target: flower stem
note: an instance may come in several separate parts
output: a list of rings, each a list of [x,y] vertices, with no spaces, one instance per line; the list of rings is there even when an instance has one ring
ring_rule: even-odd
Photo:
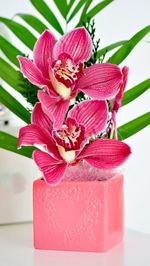
[[[110,134],[110,139],[113,139],[114,130],[115,130],[114,122],[113,121],[112,126]]]

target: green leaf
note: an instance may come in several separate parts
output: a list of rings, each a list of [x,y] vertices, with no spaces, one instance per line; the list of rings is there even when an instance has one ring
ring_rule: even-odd
[[[47,29],[47,26],[36,17],[32,15],[26,14],[21,14],[19,13],[15,15],[21,18],[29,25],[35,30],[39,33],[41,33],[39,34],[43,33],[43,31]]]
[[[122,102],[122,106],[123,106],[129,103],[134,100],[150,88],[150,79],[148,79],[144,81],[130,89],[124,93],[124,96]]]
[[[87,1],[88,0],[80,0],[70,15],[67,21],[68,22],[70,22],[75,15],[79,12],[82,7]]]
[[[74,3],[74,0],[70,0],[68,4],[68,12],[70,10]]]
[[[26,56],[23,53],[9,42],[2,36],[0,34],[0,48],[5,55],[12,63],[18,67],[19,67],[19,63],[17,57],[16,59],[17,55],[19,55]]]
[[[0,58],[0,78],[4,79],[3,80],[17,91],[21,93],[22,89],[22,87],[20,85],[20,72],[15,70],[11,65],[7,63],[4,59]]]
[[[64,18],[65,19],[66,19],[67,13],[67,4],[66,0],[60,0],[62,1],[58,0],[53,0],[55,4]]]
[[[118,132],[119,140],[123,140],[126,139],[131,136],[135,134],[147,126],[150,125],[150,112],[148,112],[144,114],[129,122],[123,125],[118,128]]]
[[[29,30],[22,25],[17,22],[14,21],[3,17],[0,17],[0,22],[4,23],[19,39],[20,40],[30,49],[33,50],[34,45],[37,39],[35,37]]]
[[[11,151],[18,154],[22,155],[29,158],[32,158],[32,154],[35,149],[36,148],[30,147],[22,147],[21,149],[17,149],[18,141],[19,140],[15,137],[9,134],[2,131],[0,131],[0,148],[2,148],[6,150]]]
[[[88,9],[92,2],[90,1],[92,0],[88,0],[85,5],[82,11],[79,22],[76,27],[78,27],[84,25],[86,23],[86,19],[85,16]]]
[[[117,65],[121,63],[131,52],[134,48],[145,36],[146,35],[150,32],[150,25],[148,25],[148,26],[144,28],[138,32],[129,40],[117,51],[109,58],[108,62],[110,63],[117,64]]]
[[[30,123],[30,119],[31,115],[30,115],[29,111],[28,111],[13,97],[0,85],[0,102],[3,104],[11,111],[20,118],[24,121],[29,124]]]
[[[19,78],[20,78],[19,83],[21,85],[22,89],[20,92],[22,96],[26,99],[26,101],[32,105],[33,106],[38,102],[37,93],[38,95],[38,90],[39,88],[35,85],[34,85],[27,80],[29,79],[24,78],[22,74],[23,73],[20,73]]]
[[[95,16],[108,5],[114,1],[112,0],[105,0],[101,2],[94,7],[86,14],[85,19],[90,19],[94,17]]]
[[[36,9],[47,21],[51,25],[61,34],[65,34],[64,33],[60,24],[55,16],[51,10],[46,3],[42,0],[29,0]]]
[[[120,46],[121,46],[127,42],[127,40],[124,40],[117,42],[107,46],[101,49],[97,52],[97,59],[98,59],[105,54],[105,53],[110,51]]]

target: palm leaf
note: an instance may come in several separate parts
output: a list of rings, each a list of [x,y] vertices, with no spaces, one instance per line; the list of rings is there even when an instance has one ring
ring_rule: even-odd
[[[22,155],[29,158],[32,158],[32,154],[35,149],[32,147],[24,147],[21,149],[17,149],[18,141],[19,140],[15,137],[9,134],[2,131],[0,131],[0,148],[2,148],[6,150],[11,151],[20,155]]]
[[[0,85],[0,102],[3,104],[11,111],[20,118],[24,121],[29,124],[30,122],[30,116],[31,116],[29,112],[12,96]]]
[[[4,23],[4,25],[8,27],[19,39],[20,40],[30,49],[33,50],[34,45],[36,41],[36,39],[34,35],[26,28],[22,25],[17,22],[14,21],[6,18],[0,17],[0,22]]]
[[[68,12],[70,10],[74,3],[74,0],[70,0],[68,4]]]
[[[110,51],[120,46],[124,45],[127,41],[128,40],[121,40],[123,41],[116,42],[105,47],[101,49],[97,52],[97,59],[98,59],[105,54],[105,53]]]
[[[55,16],[51,10],[46,3],[42,0],[29,0],[36,9],[47,21],[47,22],[61,34],[63,34],[64,33],[62,28],[60,24]]]
[[[86,20],[85,16],[88,9],[92,2],[89,0],[88,0],[85,5],[82,11],[79,22],[77,25],[77,27],[85,24]]]
[[[148,25],[148,26],[144,28],[138,32],[129,40],[117,51],[109,58],[108,62],[110,63],[117,64],[117,65],[121,63],[131,52],[138,43],[150,32],[150,25]]]
[[[135,134],[147,126],[150,125],[150,112],[148,112],[144,114],[123,125],[118,128],[118,132],[119,140],[123,140],[126,139],[131,136]]]
[[[23,88],[22,89],[20,82],[21,84],[20,77],[20,72],[15,70],[11,65],[7,63],[4,59],[0,58],[0,78],[2,78],[6,83],[12,87],[17,91],[21,93],[21,92]]]
[[[18,67],[19,67],[19,63],[17,57],[16,59],[17,55],[20,55],[25,56],[21,51],[14,46],[2,36],[0,34],[0,48],[5,55],[12,63]]]
[[[150,79],[148,79],[144,81],[130,89],[124,93],[124,96],[122,102],[122,106],[123,106],[129,103],[134,100],[150,88]]]
[[[58,0],[53,0],[54,2],[61,14],[64,18],[65,20],[66,18],[68,9],[66,0],[60,0],[62,1]]]
[[[111,3],[114,1],[112,0],[105,0],[99,3],[94,7],[86,14],[85,19],[90,19],[97,15],[98,13]]]
[[[19,13],[15,15],[19,17],[22,19],[35,30],[40,34],[45,30],[47,29],[47,26],[36,17],[32,15],[26,14],[22,14]]]
[[[70,15],[67,21],[68,22],[70,22],[75,15],[79,12],[82,7],[87,1],[88,0],[80,0]]]

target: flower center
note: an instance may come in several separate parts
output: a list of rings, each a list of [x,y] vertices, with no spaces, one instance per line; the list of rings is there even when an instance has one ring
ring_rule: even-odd
[[[50,71],[50,79],[52,83],[53,86],[59,95],[63,97],[65,99],[69,98],[69,97],[71,93],[71,88],[75,83],[81,76],[83,73],[83,65],[82,63],[76,64],[75,65],[73,61],[70,57],[70,56],[64,53],[59,56],[58,60],[54,62],[52,69]]]
[[[58,60],[56,61],[54,66],[53,68],[54,74],[57,80],[61,82],[67,87],[71,87],[78,79],[82,75],[83,71],[83,65],[84,64],[80,63],[76,65],[75,65],[70,57],[66,54],[61,54],[63,55],[60,55]]]
[[[84,133],[85,131],[84,126],[80,125],[78,125],[74,119],[70,118],[69,117],[66,121],[66,124],[63,125],[61,129],[53,132],[53,136],[58,145],[64,148],[66,152],[68,151],[72,151],[79,150],[83,141],[84,141],[85,137],[84,138]]]

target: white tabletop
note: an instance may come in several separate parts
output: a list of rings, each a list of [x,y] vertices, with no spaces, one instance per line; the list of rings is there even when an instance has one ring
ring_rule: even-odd
[[[150,235],[145,234],[129,230],[126,230],[125,235],[125,240],[121,243],[106,253],[89,253],[73,252],[51,251],[44,251],[34,250],[32,242],[32,224],[20,224],[14,225],[0,226],[0,265],[5,266],[99,266],[135,266],[150,266]]]

